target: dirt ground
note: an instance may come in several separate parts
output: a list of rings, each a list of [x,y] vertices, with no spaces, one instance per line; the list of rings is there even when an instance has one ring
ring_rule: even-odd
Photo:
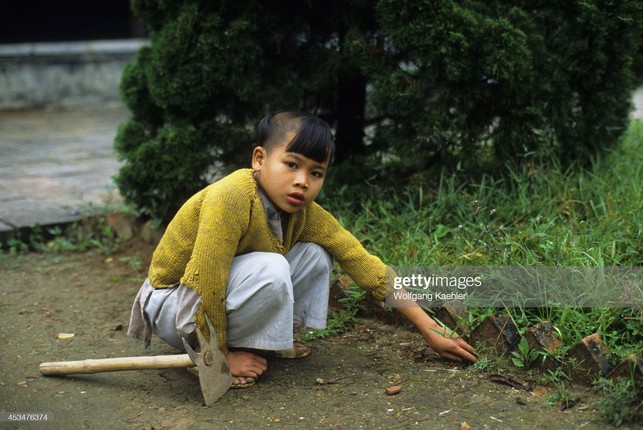
[[[145,351],[142,342],[126,337],[131,302],[144,278],[152,247],[128,244],[115,254],[106,255],[96,252],[53,254],[0,255],[0,412],[31,412],[48,414],[45,422],[0,422],[0,429],[29,428],[78,429],[82,428],[147,429],[245,429],[249,428],[368,429],[420,428],[441,429],[542,429],[596,429],[609,427],[598,413],[591,390],[583,386],[567,385],[582,400],[574,407],[561,412],[558,404],[550,401],[554,387],[540,386],[532,393],[491,382],[488,372],[443,361],[427,347],[416,332],[378,319],[368,318],[341,334],[309,342],[313,354],[302,360],[271,360],[269,372],[253,387],[245,390],[231,390],[210,408],[203,405],[197,377],[182,369],[134,371],[60,377],[44,377],[37,368],[40,362],[177,353],[154,337],[151,348]],[[509,367],[493,371],[528,383],[528,376]],[[385,387],[401,384],[401,392],[392,396],[385,394]]]

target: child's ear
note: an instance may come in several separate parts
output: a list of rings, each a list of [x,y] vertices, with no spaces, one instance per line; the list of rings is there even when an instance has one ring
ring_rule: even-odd
[[[252,156],[252,167],[254,171],[260,171],[265,160],[266,156],[266,151],[263,147],[259,146],[258,146],[254,148]]]

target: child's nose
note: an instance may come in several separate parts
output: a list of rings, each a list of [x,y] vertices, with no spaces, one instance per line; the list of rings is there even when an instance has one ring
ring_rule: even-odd
[[[305,172],[298,172],[295,178],[295,185],[300,187],[303,188],[307,188],[308,186],[307,180],[307,176]]]

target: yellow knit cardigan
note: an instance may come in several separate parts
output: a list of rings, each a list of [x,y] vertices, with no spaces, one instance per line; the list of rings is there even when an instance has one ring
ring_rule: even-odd
[[[282,243],[273,235],[269,227],[252,169],[241,169],[210,185],[193,196],[183,205],[169,225],[153,255],[149,273],[150,284],[156,288],[166,288],[182,283],[196,290],[201,295],[202,305],[197,314],[197,324],[206,336],[208,332],[203,315],[207,314],[215,329],[219,346],[225,345],[227,341],[226,302],[226,284],[232,260],[235,256],[257,251],[278,253],[284,255],[299,241],[316,243],[325,248],[356,283],[379,300],[383,300],[390,289],[393,273],[379,258],[368,253],[354,236],[343,228],[334,217],[314,202],[298,213],[292,214],[284,228]]]

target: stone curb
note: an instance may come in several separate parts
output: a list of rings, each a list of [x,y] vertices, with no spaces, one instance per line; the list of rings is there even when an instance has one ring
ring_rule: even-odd
[[[482,344],[494,350],[496,354],[501,355],[505,354],[514,349],[520,339],[519,333],[517,328],[507,313],[498,312],[485,318],[472,332],[469,338],[470,345]]]
[[[607,358],[607,347],[597,333],[595,333],[586,337],[579,342],[568,351],[565,357],[565,368],[573,379],[582,381],[589,384],[599,377],[606,376],[614,367],[609,362]]]
[[[471,332],[468,322],[468,312],[467,307],[457,300],[446,302],[446,303],[435,311],[434,317],[450,329],[455,331],[460,335],[466,337],[470,336]]]
[[[144,242],[153,245],[158,244],[162,236],[163,232],[153,227],[153,222],[150,220],[144,222],[140,222],[134,214],[123,212],[114,212],[106,215],[106,220],[116,235],[116,237],[122,240],[128,240],[136,236],[140,237]]]
[[[545,351],[549,353],[554,353],[562,344],[560,340],[560,333],[556,327],[548,321],[543,321],[531,327],[523,335],[526,339],[531,349],[534,350]]]
[[[561,358],[556,358],[552,355],[562,347],[561,334],[557,328],[549,321],[542,321],[528,329],[523,335],[527,340],[531,350],[542,351],[550,354],[545,362],[538,360],[532,365],[542,367],[549,370],[555,370],[562,367],[574,380],[590,385],[597,377],[606,377],[611,379],[622,378],[633,378],[639,391],[643,391],[643,359],[633,354],[616,366],[612,365],[608,358],[608,349],[598,334],[593,334],[584,338],[575,345]],[[471,332],[468,341],[473,345],[479,343],[489,346],[498,354],[506,354],[516,350],[520,337],[517,329],[508,314],[502,313],[496,313],[485,318],[482,323]],[[435,316],[450,328],[462,331],[462,327],[457,324],[467,313],[466,307],[450,305],[437,310]]]
[[[614,380],[617,379],[633,379],[639,393],[643,395],[643,357],[636,356],[635,354],[631,354],[628,358],[619,363],[612,371],[607,374],[607,378]]]

